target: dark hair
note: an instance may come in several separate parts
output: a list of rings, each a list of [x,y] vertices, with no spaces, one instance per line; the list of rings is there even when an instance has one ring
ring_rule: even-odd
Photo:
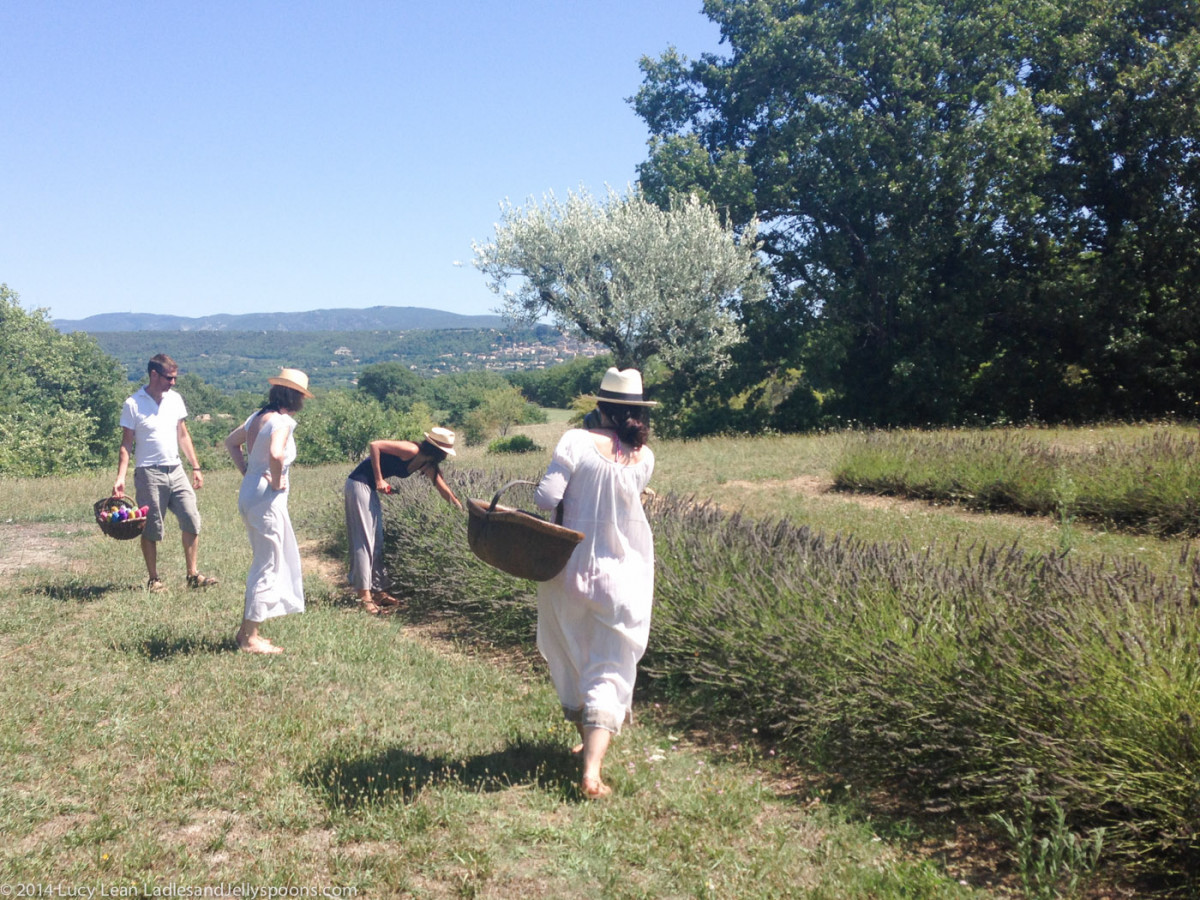
[[[447,459],[448,455],[443,449],[437,446],[427,439],[423,439],[419,445],[419,453],[431,458],[436,466]]]
[[[261,408],[260,412],[270,411],[275,412],[285,409],[292,411],[300,411],[304,404],[304,395],[299,391],[283,385],[272,385],[269,391],[267,403]]]
[[[645,407],[618,404],[601,401],[596,407],[613,422],[618,439],[632,446],[635,451],[647,443],[649,431]]]
[[[162,376],[166,376],[168,372],[178,372],[178,365],[171,357],[164,353],[160,353],[152,357],[148,362],[147,371],[148,374],[155,372]]]

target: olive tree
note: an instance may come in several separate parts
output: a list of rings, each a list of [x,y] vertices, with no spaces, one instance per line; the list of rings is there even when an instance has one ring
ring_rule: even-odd
[[[612,351],[618,366],[640,366],[653,358],[672,373],[718,374],[729,362],[731,349],[744,338],[739,323],[741,309],[760,300],[764,292],[753,221],[738,234],[721,220],[717,210],[693,197],[679,197],[665,209],[648,202],[638,189],[622,196],[610,188],[605,202],[598,202],[584,190],[569,193],[565,203],[550,195],[519,208],[505,202],[493,241],[474,245],[474,264],[489,280],[489,287],[503,298],[502,314],[519,322],[536,322],[548,316],[563,332],[602,343]]]

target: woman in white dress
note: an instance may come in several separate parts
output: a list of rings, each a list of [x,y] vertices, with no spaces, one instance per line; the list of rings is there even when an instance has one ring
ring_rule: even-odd
[[[630,717],[636,667],[647,645],[653,595],[654,565],[653,539],[641,501],[654,467],[654,455],[645,442],[649,433],[644,411],[655,403],[643,399],[641,374],[636,370],[608,369],[598,390],[597,419],[585,420],[585,429],[570,429],[557,444],[552,461],[536,492],[535,501],[540,509],[553,509],[562,501],[562,524],[585,534],[561,574],[539,586],[537,644],[548,665],[565,716],[580,731],[583,766],[581,788],[586,797],[596,799],[612,793],[601,777],[601,766],[611,738]]]
[[[267,404],[230,433],[224,444],[243,478],[237,503],[252,547],[252,560],[247,579],[243,620],[235,640],[242,651],[261,653],[280,653],[282,649],[259,634],[259,625],[267,619],[305,610],[299,551],[288,510],[288,471],[296,455],[294,414],[303,407],[304,399],[312,397],[305,372],[284,368],[278,377],[269,378],[270,390]]]

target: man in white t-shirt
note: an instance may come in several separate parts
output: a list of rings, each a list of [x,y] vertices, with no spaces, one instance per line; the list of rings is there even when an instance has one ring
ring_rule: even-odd
[[[190,434],[184,422],[188,414],[182,397],[172,389],[178,373],[177,363],[165,354],[157,354],[148,363],[148,384],[125,401],[120,420],[123,434],[113,495],[123,498],[129,459],[134,453],[136,502],[148,508],[147,521],[141,537],[141,547],[148,573],[147,590],[158,593],[166,589],[157,569],[157,544],[163,538],[164,516],[168,509],[175,514],[180,526],[189,587],[205,587],[219,583],[216,579],[200,574],[197,567],[198,539],[201,524],[194,491],[203,487],[203,477]],[[181,447],[191,466],[191,484],[183,470],[179,451]]]

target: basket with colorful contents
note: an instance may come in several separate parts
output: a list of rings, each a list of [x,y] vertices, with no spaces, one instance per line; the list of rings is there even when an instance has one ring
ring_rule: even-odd
[[[526,511],[498,505],[500,495],[514,485],[535,483],[521,480],[510,482],[497,491],[490,503],[468,498],[468,543],[472,552],[485,563],[516,577],[540,581],[550,580],[561,572],[578,543],[583,540],[584,534],[546,520]]]
[[[106,497],[96,502],[93,507],[95,520],[104,534],[115,539],[124,540],[135,538],[140,536],[145,526],[148,506],[137,507],[128,497]]]

